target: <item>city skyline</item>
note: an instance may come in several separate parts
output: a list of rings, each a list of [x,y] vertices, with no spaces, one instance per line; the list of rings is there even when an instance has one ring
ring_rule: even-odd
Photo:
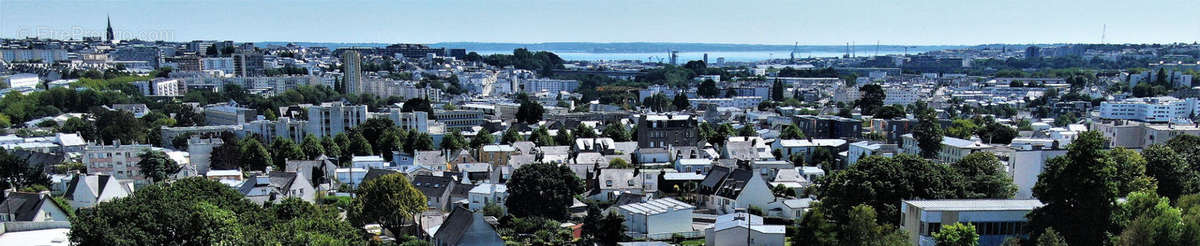
[[[403,1],[390,2],[366,1],[347,4],[324,1],[300,1],[305,4],[239,3],[224,1],[177,2],[113,1],[7,1],[0,4],[0,37],[80,38],[86,36],[104,36],[104,18],[111,15],[118,38],[176,41],[205,40],[337,42],[342,43],[412,43],[465,42],[535,43],[552,42],[648,42],[758,44],[839,45],[849,42],[860,44],[963,45],[1006,43],[1100,43],[1103,35],[1105,43],[1151,43],[1194,42],[1200,39],[1200,19],[1190,15],[1188,10],[1200,9],[1200,2],[1178,1],[1131,2],[1093,1],[1088,3],[1021,1],[1001,3],[979,2],[938,1],[896,3],[880,1],[811,2],[761,1],[739,2],[708,1],[683,3],[670,1],[634,2],[504,1],[500,2],[443,1],[439,2]],[[1127,11],[1154,6],[1154,11]]]

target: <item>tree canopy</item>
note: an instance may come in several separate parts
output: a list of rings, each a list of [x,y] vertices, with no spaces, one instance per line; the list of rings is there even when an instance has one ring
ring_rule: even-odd
[[[519,217],[542,217],[559,220],[569,218],[568,208],[573,204],[574,196],[585,191],[582,183],[568,167],[542,163],[536,163],[522,166],[515,170],[507,185],[509,196],[505,202],[510,214]]]

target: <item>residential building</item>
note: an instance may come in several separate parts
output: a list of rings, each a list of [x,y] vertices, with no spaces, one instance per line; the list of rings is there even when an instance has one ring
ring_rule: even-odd
[[[617,210],[625,218],[624,222],[629,234],[633,234],[635,238],[645,237],[655,240],[665,240],[677,233],[693,233],[692,223],[695,206],[671,198],[650,199],[643,202],[620,205]]]
[[[9,222],[31,222],[60,221],[65,222],[69,221],[68,215],[65,209],[54,202],[49,191],[44,191],[37,193],[17,192],[10,189],[4,191],[4,200],[0,202],[0,221]]]
[[[485,115],[482,111],[472,110],[448,110],[434,109],[434,119],[446,125],[446,130],[468,130],[470,127],[483,125],[486,121]]]
[[[554,79],[542,78],[540,79],[527,79],[522,82],[523,91],[530,94],[535,94],[541,92],[548,92],[555,93],[564,91],[569,92],[575,92],[579,87],[580,82],[577,80],[570,80]]]
[[[901,228],[908,233],[911,244],[921,246],[930,246],[937,245],[932,234],[940,230],[942,226],[957,223],[966,223],[974,225],[979,236],[978,243],[982,246],[995,246],[1002,245],[1005,240],[1012,237],[1027,237],[1022,231],[1027,222],[1027,215],[1033,210],[1044,205],[1036,199],[1028,200],[982,199],[972,200],[966,200],[906,200],[901,202]]]
[[[423,111],[407,112],[401,112],[401,110],[393,108],[387,114],[387,118],[393,121],[394,124],[405,130],[414,130],[418,132],[429,132],[429,117],[428,113]]]
[[[450,198],[451,192],[456,184],[453,179],[448,177],[427,175],[415,175],[410,177],[412,185],[424,194],[427,199],[427,207],[432,210],[438,210],[445,211],[450,209]]]
[[[851,143],[846,157],[847,166],[853,165],[859,161],[859,160],[868,156],[878,156],[891,157],[898,154],[899,150],[896,144],[887,144],[875,142],[875,143],[867,141],[861,141],[859,142]]]
[[[962,159],[969,154],[990,149],[992,146],[977,141],[961,139],[947,136],[943,136],[941,143],[941,147],[938,152],[937,160],[944,163],[952,163]],[[902,136],[903,140],[902,149],[905,154],[919,155],[921,150],[918,146],[917,140],[910,134],[906,134]]]
[[[471,211],[461,207],[455,207],[433,234],[432,240],[434,245],[441,246],[456,246],[460,245],[485,246],[504,246],[505,242],[496,230],[484,217],[481,213]]]
[[[622,194],[643,194],[656,192],[658,189],[657,183],[658,171],[650,170],[624,169],[607,168],[600,169],[595,178],[596,186],[588,196],[593,199],[603,201],[609,201],[613,200]]]
[[[714,166],[698,187],[700,198],[698,202],[703,206],[720,214],[733,213],[735,209],[753,206],[762,208],[775,199],[766,180],[760,175],[752,170],[719,166]]]
[[[644,115],[638,122],[637,140],[639,148],[653,148],[677,146],[696,146],[699,141],[698,124],[696,117],[689,115]]]
[[[317,105],[302,105],[301,107],[307,109],[308,122],[307,133],[321,137],[328,136],[333,136],[351,129],[366,121],[370,117],[368,113],[368,109],[366,105],[346,105],[341,102],[328,102]],[[300,135],[301,139],[305,135]]]
[[[105,202],[120,198],[126,197],[132,194],[132,190],[131,185],[126,182],[121,182],[111,175],[97,174],[91,174],[85,175],[77,174],[72,177],[63,196],[69,200],[69,203],[72,208],[85,208],[94,206],[101,202]]]
[[[143,81],[135,81],[130,83],[138,88],[144,96],[156,96],[173,97],[180,96],[184,93],[180,91],[181,85],[179,79],[161,78],[154,78],[154,79]]]
[[[1100,117],[1106,119],[1116,119],[1131,120],[1147,122],[1176,122],[1190,120],[1196,111],[1198,102],[1195,98],[1181,99],[1165,96],[1158,97],[1138,98],[1129,98],[1119,101],[1109,101],[1101,102],[1100,109]]]
[[[210,126],[215,125],[240,125],[247,122],[253,121],[257,119],[257,112],[253,109],[242,107],[232,100],[227,103],[209,105],[203,109],[205,123]]]
[[[342,58],[343,70],[345,73],[343,80],[344,91],[348,94],[362,94],[363,90],[362,64],[360,54],[356,51],[352,50],[348,50],[342,53]]]
[[[211,70],[220,71],[225,74],[235,74],[236,66],[235,68],[234,58],[230,57],[207,57],[203,58],[200,58],[200,70]]]
[[[862,127],[862,121],[860,120],[835,116],[823,115],[819,116],[813,115],[800,115],[793,118],[794,123],[804,132],[807,137],[819,139],[843,139],[848,138],[853,139],[857,139],[861,137]]]
[[[315,134],[311,130],[311,126],[316,124],[309,124],[309,121],[295,120],[289,117],[280,117],[275,120],[257,120],[246,123],[242,125],[241,130],[244,134],[238,135],[251,136],[258,135],[268,142],[272,141],[276,137],[282,137],[290,140],[296,143],[300,143],[307,134]],[[331,135],[316,135],[324,137]]]
[[[81,160],[87,169],[87,173],[101,173],[112,175],[118,179],[123,180],[127,180],[131,179],[140,184],[148,183],[145,177],[139,172],[140,168],[136,164],[141,160],[139,156],[153,147],[147,144],[125,144],[115,143],[112,145],[100,145],[90,144],[84,147],[84,154]]]
[[[802,155],[805,163],[810,163],[812,160],[812,155],[815,150],[819,148],[825,148],[832,153],[836,153],[846,145],[847,140],[837,139],[781,139],[774,142],[771,146],[772,150],[779,150],[780,155],[778,158],[782,160],[792,160],[793,155]]]
[[[761,216],[753,215],[743,212],[739,212],[718,216],[713,224],[705,230],[705,245],[740,246],[776,246],[785,244],[785,233],[786,229],[784,225],[770,225],[764,224]]]
[[[2,79],[4,88],[37,88],[40,83],[40,80],[37,74],[27,73],[19,73],[14,75],[4,76],[0,76],[0,79]]]
[[[505,209],[505,204],[508,194],[506,185],[503,184],[482,183],[472,188],[469,192],[469,210],[476,211],[482,210],[486,206],[490,204],[495,204]]]
[[[44,47],[22,48],[0,48],[0,59],[6,62],[11,63],[15,61],[20,61],[24,62],[33,61],[39,61],[42,63],[52,64],[61,61],[68,61],[68,51],[60,47],[55,47],[48,46]]]
[[[511,156],[521,154],[516,148],[511,145],[485,145],[478,149],[479,162],[489,163],[496,166],[503,166],[508,165],[508,161]]]
[[[307,178],[301,177],[297,172],[290,172],[274,171],[264,175],[256,176],[246,180],[237,190],[248,199],[256,204],[273,203],[281,201],[287,198],[298,198],[308,202],[314,202],[317,191]]]

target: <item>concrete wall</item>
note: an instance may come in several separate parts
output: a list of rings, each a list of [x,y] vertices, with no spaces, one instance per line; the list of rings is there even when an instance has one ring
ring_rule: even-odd
[[[49,229],[64,228],[70,228],[70,223],[66,221],[48,221],[44,222],[6,222],[0,223],[0,234],[3,234],[7,232],[17,232]]]

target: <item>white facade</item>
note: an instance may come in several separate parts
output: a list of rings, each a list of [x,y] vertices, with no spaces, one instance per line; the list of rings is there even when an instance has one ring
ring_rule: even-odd
[[[214,70],[221,71],[225,74],[234,74],[235,70],[234,59],[231,57],[208,57],[204,58],[200,58],[201,70]]]
[[[503,208],[505,207],[506,198],[508,196],[506,184],[497,184],[483,183],[471,189],[468,195],[469,203],[468,208],[473,211],[479,211],[489,204],[495,204]]]
[[[738,96],[740,97],[724,98],[689,98],[688,101],[694,107],[701,104],[713,104],[718,107],[749,108],[756,108],[764,99],[763,97],[745,96]]]
[[[40,82],[39,78],[37,74],[27,73],[20,73],[12,75],[3,77],[4,86],[7,88],[36,88]]]
[[[718,216],[715,223],[710,227],[705,230],[705,245],[740,246],[776,246],[785,244],[785,226],[781,225],[767,225],[763,224],[762,217],[743,213],[735,213]]]
[[[979,235],[979,244],[984,246],[1001,245],[1007,238],[1021,235],[1021,229],[1027,222],[1026,215],[1034,209],[1043,206],[1039,200],[1011,200],[969,199],[967,200],[907,200],[901,202],[901,221],[902,227],[909,235],[910,241],[913,245],[926,246],[932,246],[936,244],[931,234],[938,230],[944,225],[956,223],[967,223],[974,224]]]
[[[882,153],[885,144],[879,143],[872,143],[865,141],[861,141],[859,142],[851,143],[848,150],[847,157],[847,165],[854,165],[859,160],[868,156],[879,155],[887,157],[891,157],[893,153]]]
[[[329,136],[333,136],[355,127],[364,122],[369,118],[367,105],[345,105],[340,102],[331,102],[318,105],[311,105],[307,107],[308,113],[308,132],[320,137]]]
[[[180,84],[179,80],[175,79],[156,78],[148,81],[137,81],[130,83],[137,87],[138,87],[142,94],[146,96],[178,96],[182,95],[179,88]]]
[[[562,91],[573,92],[578,89],[580,82],[576,80],[544,79],[532,79],[524,80],[522,84],[524,91],[531,94],[541,92],[558,92]]]
[[[1197,100],[1193,98],[1184,99],[1162,96],[1164,97],[1138,98],[1131,98],[1120,101],[1110,101],[1102,102],[1100,106],[1100,117],[1106,119],[1118,119],[1133,120],[1147,122],[1164,122],[1189,119],[1194,112],[1197,106]]]
[[[370,169],[382,169],[386,167],[389,163],[381,156],[353,156],[351,162],[353,168]]]
[[[693,232],[692,223],[694,206],[671,198],[663,198],[649,200],[645,202],[627,204],[619,206],[618,210],[625,219],[624,223],[628,229],[629,232],[644,235],[653,239],[668,238],[675,233]]]
[[[153,147],[147,144],[126,144],[124,145],[91,145],[85,146],[82,160],[89,174],[100,173],[112,175],[119,179],[132,179],[140,183],[148,182],[140,172],[140,168],[135,164],[141,160],[139,155]]]
[[[972,153],[986,150],[991,148],[992,146],[977,141],[961,139],[947,136],[943,136],[941,143],[941,147],[938,153],[937,159],[944,163],[952,163],[957,161]],[[911,133],[902,135],[903,148],[903,152],[907,154],[919,155],[921,151],[916,140]]]

